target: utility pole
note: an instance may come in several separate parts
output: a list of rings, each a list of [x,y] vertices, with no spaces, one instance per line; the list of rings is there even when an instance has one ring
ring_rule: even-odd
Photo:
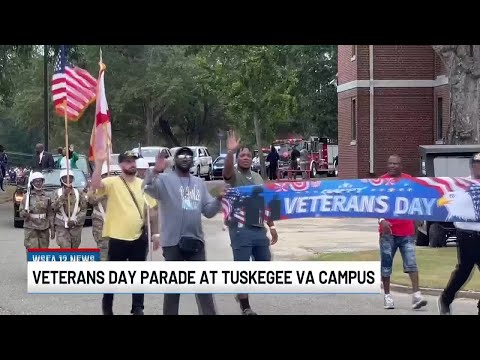
[[[48,83],[49,85],[48,76],[48,45],[44,45],[44,141],[45,151],[49,151],[49,111],[48,90]]]

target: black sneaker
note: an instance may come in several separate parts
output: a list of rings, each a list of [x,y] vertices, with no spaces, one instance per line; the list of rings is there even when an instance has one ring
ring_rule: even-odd
[[[112,310],[110,309],[108,309],[102,308],[102,311],[103,315],[114,315]]]
[[[132,315],[144,315],[144,313],[143,309],[139,308],[137,308],[132,311]]]
[[[443,296],[439,296],[437,300],[437,305],[439,314],[442,315],[451,315],[451,311],[450,306],[445,303],[442,297]]]
[[[243,310],[242,313],[244,315],[257,315],[257,313],[255,313],[251,308],[247,308]]]
[[[102,299],[102,311],[103,315],[114,315],[113,312],[113,304],[110,302],[106,301],[105,297],[104,296]]]

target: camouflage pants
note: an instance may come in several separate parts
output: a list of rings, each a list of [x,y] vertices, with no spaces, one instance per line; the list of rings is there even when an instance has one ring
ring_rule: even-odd
[[[44,230],[40,230],[25,228],[24,231],[24,245],[26,249],[35,248],[48,248],[50,241],[49,242],[50,233],[49,229]]]
[[[79,248],[81,241],[81,235],[83,227],[79,226],[74,228],[68,229],[63,226],[55,225],[56,239],[57,245],[61,248]]]
[[[99,219],[93,218],[92,221],[92,232],[93,236],[98,248],[100,249],[100,257],[101,261],[107,261],[108,259],[108,240],[110,239],[102,237],[103,225],[103,221]]]

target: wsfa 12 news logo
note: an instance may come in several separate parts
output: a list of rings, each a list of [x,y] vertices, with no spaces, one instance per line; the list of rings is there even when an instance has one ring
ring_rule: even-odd
[[[89,248],[67,249],[66,248],[60,249],[54,248],[56,249],[28,249],[28,262],[69,262],[100,261],[100,250],[97,248]]]

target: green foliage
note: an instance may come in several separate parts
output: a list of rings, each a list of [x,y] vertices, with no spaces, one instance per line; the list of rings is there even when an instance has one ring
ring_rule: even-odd
[[[114,152],[138,145],[149,145],[206,144],[215,154],[218,149],[217,131],[235,128],[247,145],[267,146],[280,132],[299,132],[306,136],[313,135],[336,136],[337,103],[335,81],[337,69],[336,46],[330,45],[303,46],[269,45],[208,46],[158,45],[77,45],[70,48],[70,57],[75,64],[86,69],[94,76],[98,75],[100,48],[106,65],[105,84],[112,122]],[[41,141],[43,133],[43,46],[29,45],[1,45],[0,53],[0,126],[8,122],[9,129],[0,131],[0,139],[12,151],[31,151],[34,142]],[[80,152],[87,153],[94,116],[94,104],[77,123],[69,123],[69,139]],[[65,145],[64,120],[54,114],[52,102],[50,98],[50,149]],[[53,62],[59,46],[49,46],[49,82],[53,69]],[[255,125],[258,131],[261,144],[256,143]]]

